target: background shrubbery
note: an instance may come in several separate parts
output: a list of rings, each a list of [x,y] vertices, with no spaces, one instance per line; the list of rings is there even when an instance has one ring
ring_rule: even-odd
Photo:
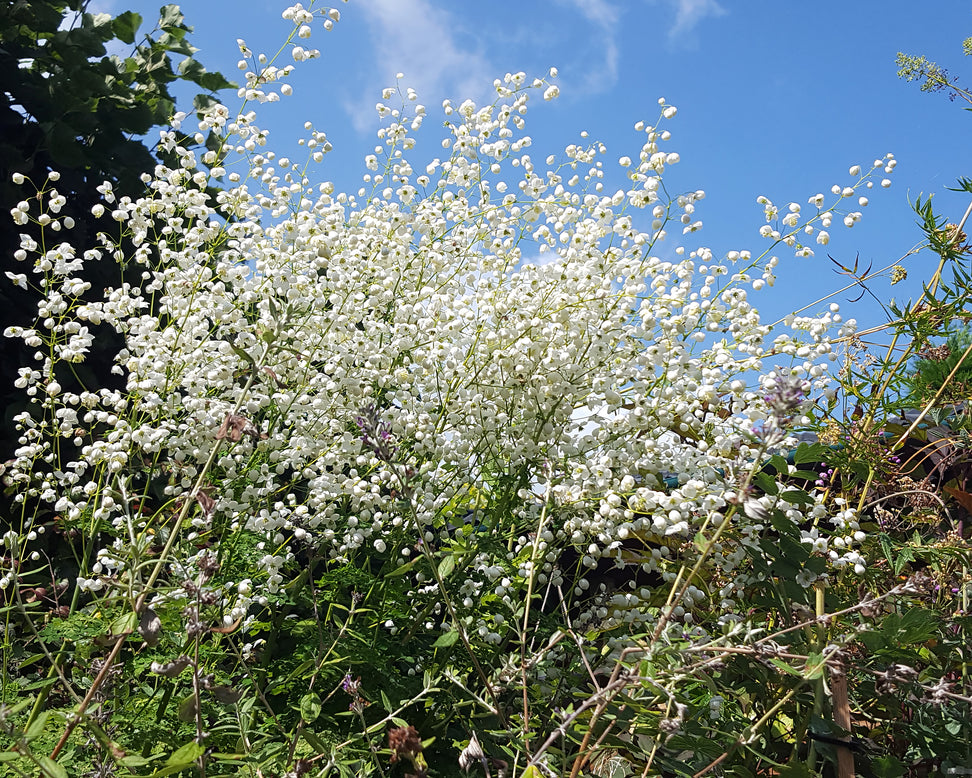
[[[887,352],[866,348],[835,304],[771,331],[752,303],[771,286],[780,253],[810,256],[833,219],[859,220],[854,198],[895,166],[891,156],[849,170],[846,189],[779,206],[762,197],[766,251],[717,257],[702,246],[669,249],[673,235],[695,241],[704,192],[668,193],[663,175],[679,159],[670,139],[676,109],[662,101],[633,154],[621,160],[626,189],[602,192],[602,145],[571,146],[541,165],[530,158],[524,117],[531,96],[556,97],[552,78],[499,80],[495,104],[446,106],[446,161],[410,160],[426,112],[411,92],[386,89],[381,154],[365,159],[372,191],[350,196],[274,156],[252,106],[287,95],[290,70],[241,47],[248,71],[239,113],[212,102],[164,130],[139,192],[116,179],[67,198],[55,158],[9,174],[20,240],[11,251],[10,289],[38,309],[5,332],[24,351],[15,454],[3,471],[8,501],[2,561],[2,766],[17,775],[450,775],[464,770],[489,775],[925,775],[970,765],[968,421],[964,321],[970,291],[964,230],[917,202],[929,253],[940,260],[920,304],[889,308]],[[133,39],[135,19],[84,18],[85,68],[109,35]],[[163,9],[162,35],[137,56],[188,53],[181,15]],[[316,16],[337,22],[336,10],[293,7],[284,13],[304,51]],[[110,374],[81,372],[103,332],[113,333]],[[312,159],[329,151],[325,135],[309,127],[304,142]],[[226,84],[192,65],[183,69],[206,89]],[[128,269],[110,284],[90,274],[102,267]]]

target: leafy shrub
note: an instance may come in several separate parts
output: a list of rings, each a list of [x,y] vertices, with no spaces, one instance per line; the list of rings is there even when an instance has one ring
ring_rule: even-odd
[[[953,657],[967,650],[965,610],[942,624],[936,616],[952,597],[933,588],[963,565],[962,536],[947,547],[886,532],[868,513],[875,459],[873,417],[853,428],[843,453],[791,437],[839,402],[828,361],[854,330],[833,305],[819,316],[790,316],[779,333],[762,323],[751,299],[772,286],[779,249],[810,257],[836,217],[853,226],[852,196],[895,167],[891,157],[851,168],[849,185],[781,208],[762,197],[764,251],[733,251],[721,260],[706,246],[666,248],[670,231],[695,241],[703,191],[669,195],[663,176],[680,158],[668,145],[676,109],[662,102],[652,125],[637,124],[642,148],[617,164],[628,183],[611,195],[603,144],[572,145],[538,164],[524,121],[530,96],[556,97],[555,74],[532,81],[517,73],[496,82],[496,103],[445,105],[448,158],[419,165],[409,159],[426,113],[411,91],[385,90],[380,154],[366,158],[365,191],[350,195],[271,152],[251,104],[286,97],[289,70],[240,47],[252,65],[236,117],[223,105],[209,107],[196,127],[220,140],[200,156],[178,142],[191,120],[178,114],[159,146],[176,164],[158,166],[141,199],[117,197],[106,184],[92,210],[105,224],[95,246],[24,242],[44,297],[36,323],[7,330],[38,354],[17,380],[37,411],[20,415],[21,445],[3,477],[18,506],[3,557],[6,765],[61,776],[64,764],[101,774],[424,774],[474,768],[491,775],[764,773],[771,768],[802,774],[832,760],[845,775],[851,698],[873,738],[912,708],[928,736],[872,763],[885,775],[928,750],[954,747],[968,694]],[[83,362],[100,323],[125,337],[115,363],[125,388],[72,391],[58,381],[58,366]],[[102,256],[143,268],[140,280],[96,293],[77,274]],[[332,27],[339,14],[296,5],[285,12],[295,61],[315,58],[305,44],[316,14]],[[49,230],[55,173],[37,184],[13,219]],[[325,134],[310,127],[304,141],[313,162],[331,150]],[[73,557],[50,564],[45,544],[54,535]],[[845,455],[824,479],[817,465]]]

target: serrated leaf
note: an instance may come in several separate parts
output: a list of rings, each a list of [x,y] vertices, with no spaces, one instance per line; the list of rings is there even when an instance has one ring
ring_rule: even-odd
[[[893,551],[889,535],[883,534],[879,538],[881,548],[886,560],[892,565],[894,562]]]
[[[872,770],[876,778],[902,778],[905,773],[905,765],[895,757],[891,756],[880,756],[872,759],[871,762]]]
[[[439,636],[433,644],[433,648],[445,648],[453,646],[459,639],[459,634],[457,630],[451,630]]]
[[[226,79],[221,73],[206,71],[194,79],[195,83],[203,88],[213,92],[236,87],[235,83]]]
[[[940,621],[934,612],[916,607],[908,610],[900,620],[900,633],[898,639],[900,643],[905,644],[921,643],[934,637],[938,632]]]
[[[178,69],[179,73],[185,78],[195,81],[201,75],[205,72],[204,66],[196,60],[191,58],[186,58],[179,64]]]
[[[914,560],[914,554],[911,548],[905,547],[900,550],[893,564],[894,574],[899,575],[905,566],[905,565]]]
[[[823,444],[817,443],[804,443],[799,444],[794,453],[794,463],[798,465],[806,463],[818,463],[822,462],[827,452],[827,450]]]
[[[320,696],[314,692],[310,692],[302,697],[299,704],[299,708],[302,719],[307,723],[312,723],[320,716],[322,704]]]
[[[816,774],[803,762],[798,763],[794,762],[790,763],[779,768],[775,773],[781,778],[812,778]]]

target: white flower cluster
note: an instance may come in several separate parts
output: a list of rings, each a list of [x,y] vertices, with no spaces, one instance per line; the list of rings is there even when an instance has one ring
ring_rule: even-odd
[[[843,205],[843,201],[854,196],[861,187],[873,189],[873,175],[880,171],[890,176],[898,162],[892,154],[888,153],[882,159],[875,159],[869,172],[863,173],[860,165],[854,165],[849,168],[849,175],[857,179],[850,185],[833,184],[830,191],[837,199],[828,207],[824,193],[817,193],[807,201],[818,212],[807,220],[802,216],[800,203],[791,202],[787,205],[786,212],[781,218],[779,208],[765,196],[758,197],[757,202],[764,207],[765,224],[758,230],[761,236],[786,245],[793,248],[797,257],[813,257],[814,251],[800,241],[813,237],[818,245],[827,245],[830,241],[830,230],[835,214],[843,213],[843,224],[850,229],[863,218],[862,211],[848,211]],[[856,203],[862,208],[869,204],[867,196],[859,195]],[[883,178],[880,185],[884,188],[890,187],[891,179]]]
[[[315,185],[289,160],[274,156],[253,112],[213,107],[198,126],[221,135],[225,152],[249,158],[249,175],[230,174],[230,186],[211,199],[205,187],[227,169],[224,155],[198,156],[165,131],[160,146],[177,156],[178,165],[157,168],[142,199],[117,198],[107,183],[93,213],[107,218],[100,245],[84,252],[65,243],[45,251],[28,240],[22,250],[45,294],[36,324],[7,332],[37,349],[35,364],[20,370],[18,383],[40,408],[22,418],[22,446],[5,479],[26,497],[47,501],[70,522],[88,516],[119,533],[81,584],[90,590],[140,567],[150,535],[184,530],[191,539],[215,530],[257,536],[255,569],[224,592],[233,619],[282,586],[288,560],[310,543],[333,561],[372,555],[405,565],[423,544],[480,544],[454,582],[462,607],[479,609],[474,632],[496,643],[527,578],[576,598],[595,597],[587,618],[630,623],[646,620],[651,590],[633,581],[614,592],[590,574],[605,562],[675,579],[677,566],[699,552],[690,541],[701,528],[718,528],[732,509],[740,466],[762,450],[754,431],[774,412],[763,395],[784,378],[823,391],[831,336],[846,332],[836,308],[817,318],[792,317],[773,343],[749,297],[769,281],[779,260],[734,250],[722,262],[709,247],[665,249],[672,225],[688,236],[700,229],[701,190],[668,197],[661,176],[680,156],[666,146],[675,108],[661,101],[657,123],[635,125],[644,138],[640,151],[609,169],[604,145],[586,139],[542,160],[532,158],[524,121],[531,93],[555,98],[556,87],[512,73],[498,83],[495,105],[446,104],[446,159],[413,166],[407,155],[425,112],[412,90],[387,89],[382,100],[400,95],[402,107],[377,106],[385,121],[358,194],[337,193],[333,183]],[[80,362],[91,346],[91,326],[105,323],[126,337],[115,367],[127,382],[124,391],[66,392],[55,379],[57,362]],[[96,298],[78,276],[85,262],[106,256],[143,266],[142,286],[123,284]],[[833,218],[820,209],[807,222],[793,203],[784,217],[763,197],[770,238],[799,249],[795,236]],[[713,559],[728,571],[737,567],[762,524],[739,510]],[[243,45],[246,101],[276,100],[267,86],[290,74]],[[59,195],[50,190],[14,211],[14,220],[53,227]],[[687,621],[709,595],[691,586],[675,614]],[[283,14],[306,40],[314,13],[296,5]],[[186,527],[171,529],[172,504],[200,500]],[[435,600],[435,583],[416,566],[412,596]],[[310,127],[305,143],[312,160],[331,149],[325,135]],[[122,481],[144,495],[137,507],[116,495]],[[60,461],[61,438],[77,447],[77,457]],[[794,522],[813,521],[812,513],[788,506]],[[750,376],[790,360],[763,378],[758,392]],[[294,47],[294,60],[310,58],[310,49]],[[844,553],[834,563],[863,565]],[[339,18],[327,10],[325,28]]]

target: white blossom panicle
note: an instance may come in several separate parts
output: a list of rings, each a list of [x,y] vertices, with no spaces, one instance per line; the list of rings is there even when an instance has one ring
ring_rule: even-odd
[[[482,543],[457,585],[464,608],[494,601],[473,631],[498,644],[525,575],[591,602],[582,619],[631,624],[651,618],[648,589],[591,590],[587,574],[601,563],[636,564],[672,580],[700,527],[718,526],[732,509],[737,466],[760,449],[752,430],[799,423],[805,398],[824,390],[832,337],[844,324],[836,310],[788,319],[782,332],[763,324],[753,298],[773,282],[777,256],[664,243],[672,234],[693,241],[701,229],[702,189],[668,196],[662,176],[681,159],[670,143],[675,107],[661,101],[653,124],[639,122],[640,149],[619,158],[585,134],[558,153],[534,152],[525,119],[530,96],[556,97],[559,87],[517,72],[497,81],[494,104],[446,103],[442,157],[418,163],[409,157],[426,112],[413,90],[397,85],[381,94],[379,144],[364,162],[362,186],[355,194],[312,180],[302,165],[274,154],[250,104],[286,97],[292,64],[278,65],[241,43],[241,111],[215,104],[189,133],[216,133],[222,152],[194,151],[166,130],[159,141],[174,162],[157,166],[141,199],[117,197],[107,182],[92,212],[104,225],[96,246],[22,241],[23,272],[8,279],[43,289],[36,322],[7,330],[37,353],[16,375],[36,412],[20,417],[20,449],[3,477],[22,499],[41,500],[69,522],[86,517],[118,532],[77,586],[97,592],[144,563],[152,534],[169,532],[172,505],[193,504],[187,531],[202,533],[216,524],[256,538],[256,568],[222,594],[234,620],[278,589],[296,552],[311,544],[332,561],[370,554],[405,563],[418,545],[445,542],[467,523],[490,527],[503,544]],[[840,187],[833,203],[815,194],[809,208],[762,199],[765,237],[801,252],[804,235],[826,244],[828,228],[848,198]],[[125,339],[114,363],[124,387],[66,391],[61,364],[85,361],[97,326],[108,326]],[[297,63],[319,56],[307,43],[318,24],[330,30],[340,14],[295,4],[282,14],[293,26],[288,55]],[[714,558],[727,572],[735,569],[772,506],[748,504]],[[803,539],[839,566],[862,567],[854,518],[843,512],[836,537],[809,534]],[[48,182],[12,210],[13,222],[54,229],[63,199]],[[79,274],[87,262],[113,260],[141,269],[141,280],[91,290]],[[701,607],[735,608],[731,590],[716,598],[692,586],[680,604],[682,617]],[[306,124],[308,163],[332,150],[325,134]],[[415,598],[435,599],[435,587],[414,569]],[[130,491],[155,495],[135,505],[117,495],[123,478]],[[870,181],[870,173],[852,173],[851,194]],[[568,550],[580,559],[577,575],[563,567]],[[889,155],[870,171],[891,173]],[[249,172],[227,174],[241,158]],[[225,177],[217,195],[206,187]]]

